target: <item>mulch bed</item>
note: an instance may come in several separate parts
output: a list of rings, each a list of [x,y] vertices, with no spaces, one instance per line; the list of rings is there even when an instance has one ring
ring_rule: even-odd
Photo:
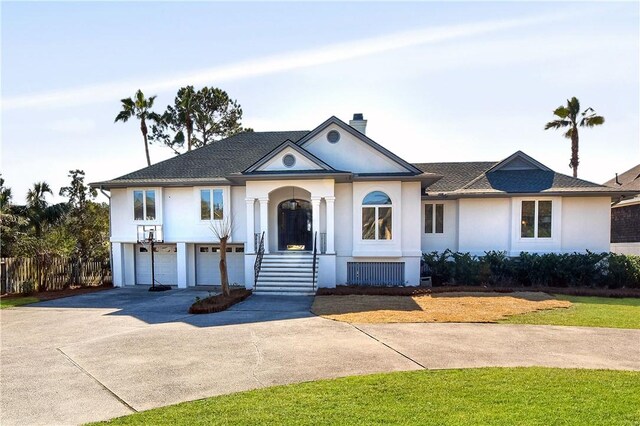
[[[18,294],[3,294],[0,298],[5,299],[10,299],[26,297],[34,297],[42,301],[52,300],[55,299],[73,296],[105,290],[112,289],[114,288],[112,284],[103,284],[105,285],[84,287],[78,286],[71,286],[65,289],[35,292],[28,295]]]
[[[547,287],[513,287],[495,288],[479,286],[456,286],[426,287],[377,287],[355,286],[338,286],[335,288],[319,288],[316,294],[320,296],[329,295],[365,295],[388,296],[409,296],[428,295],[440,293],[459,292],[478,292],[501,293],[524,292],[543,292],[553,294],[560,294],[574,296],[588,296],[622,298],[627,297],[640,297],[640,289],[611,289],[589,288],[569,288]]]
[[[205,298],[194,303],[189,309],[189,313],[194,314],[203,314],[219,312],[223,311],[235,304],[245,300],[252,294],[252,290],[242,289],[232,289],[228,297],[221,294]]]

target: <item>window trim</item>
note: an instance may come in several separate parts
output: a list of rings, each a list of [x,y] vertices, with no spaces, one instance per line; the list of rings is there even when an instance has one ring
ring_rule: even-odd
[[[554,224],[555,224],[554,203],[554,199],[538,198],[532,199],[528,198],[519,200],[518,234],[519,240],[524,242],[535,241],[553,241],[555,237]],[[539,237],[539,202],[551,202],[551,207],[550,214],[551,212],[550,237]],[[528,237],[522,236],[523,205],[524,202],[534,202],[534,233],[533,237]]]
[[[430,236],[439,236],[445,234],[445,204],[442,202],[427,202],[423,204],[424,221],[423,234]],[[442,206],[442,232],[437,232],[437,225],[436,227],[437,220],[437,207],[438,205]],[[427,232],[427,208],[428,204],[432,206],[432,223],[431,232]]]
[[[220,187],[196,187],[197,209],[197,217],[200,223],[207,223],[221,221],[226,217],[228,213],[227,206],[228,201],[226,196],[226,192],[224,188]],[[203,219],[202,216],[201,204],[202,200],[201,195],[203,191],[209,191],[210,197],[210,201],[209,205],[210,211],[210,219]],[[214,218],[214,191],[221,191],[222,195],[222,218],[218,219]]]
[[[142,223],[155,223],[160,221],[161,204],[160,203],[161,195],[160,191],[156,188],[132,188],[130,192],[131,208],[132,208],[133,218],[132,217],[133,222],[137,224]],[[142,192],[143,219],[136,219],[135,214],[135,192]],[[153,219],[147,219],[147,192],[154,192],[154,202],[155,212]]]
[[[389,242],[394,240],[395,231],[394,230],[394,202],[392,197],[385,190],[374,189],[373,190],[366,192],[362,198],[360,204],[360,240],[363,242]],[[391,238],[387,239],[381,239],[379,235],[379,227],[378,223],[379,219],[379,208],[389,208],[391,211]],[[363,232],[364,224],[362,220],[363,212],[365,208],[374,208],[374,221],[376,221],[376,225],[373,239],[367,239],[363,238]],[[388,197],[391,202],[390,204],[364,204],[365,199],[373,192],[382,192]]]

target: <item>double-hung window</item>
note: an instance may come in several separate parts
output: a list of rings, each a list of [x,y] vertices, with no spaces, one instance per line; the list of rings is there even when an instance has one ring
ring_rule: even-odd
[[[527,200],[521,202],[521,238],[552,238],[552,201],[544,200]]]
[[[390,197],[382,191],[373,191],[366,196],[363,201],[362,212],[362,240],[392,240],[392,203]]]
[[[223,218],[224,203],[223,198],[223,189],[204,189],[200,191],[200,220],[222,220]]]
[[[134,220],[156,220],[156,194],[155,190],[133,190],[134,212]]]
[[[425,228],[424,232],[428,234],[442,234],[444,225],[444,204],[425,204]]]

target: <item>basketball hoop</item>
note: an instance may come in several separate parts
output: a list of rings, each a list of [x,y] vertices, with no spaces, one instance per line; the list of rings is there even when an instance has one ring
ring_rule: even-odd
[[[149,291],[153,292],[170,290],[171,288],[169,285],[155,284],[155,277],[154,244],[157,242],[163,242],[162,235],[162,227],[159,225],[138,225],[137,234],[138,232],[138,243],[151,254],[151,279],[152,283]]]

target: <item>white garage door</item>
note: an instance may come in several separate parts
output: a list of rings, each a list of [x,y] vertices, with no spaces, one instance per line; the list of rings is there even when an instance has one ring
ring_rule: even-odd
[[[220,256],[219,247],[208,245],[196,245],[196,281],[197,285],[220,285],[220,275],[219,266]],[[244,255],[242,247],[227,247],[227,267],[230,284],[235,284],[244,285]]]
[[[155,276],[156,284],[177,285],[177,256],[175,244],[156,244],[154,254]],[[151,285],[151,255],[149,247],[145,248],[140,245],[136,245],[136,257],[135,261],[136,279],[136,284],[147,285]]]

